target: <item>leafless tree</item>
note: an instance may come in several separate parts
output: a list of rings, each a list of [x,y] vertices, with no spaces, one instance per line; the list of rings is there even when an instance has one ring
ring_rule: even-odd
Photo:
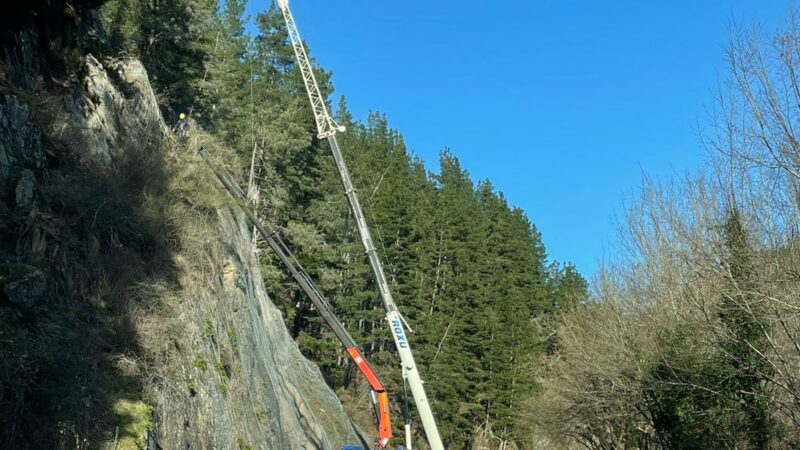
[[[756,391],[735,393],[741,399],[757,398],[766,403],[775,432],[769,447],[783,448],[800,441],[800,242],[797,235],[800,216],[800,138],[796,132],[800,122],[800,28],[792,12],[781,30],[769,37],[759,28],[732,26],[727,50],[728,80],[722,84],[703,136],[709,163],[700,173],[664,180],[644,179],[639,194],[627,201],[619,229],[618,258],[600,269],[592,288],[593,304],[560,317],[557,353],[542,363],[542,392],[528,403],[525,413],[532,418],[531,445],[543,448],[644,449],[665,447],[647,397],[654,381],[648,374],[655,364],[671,367],[660,338],[674,329],[693,329],[695,345],[735,359],[732,348],[746,348],[762,363],[756,371],[760,384]],[[753,271],[744,283],[737,273],[725,225],[732,211],[737,212],[746,236],[747,259]],[[756,338],[742,338],[722,318],[731,307],[759,327]],[[720,448],[750,449],[744,438],[734,437]],[[694,389],[714,390],[714,386],[697,384]],[[675,384],[684,382],[676,371]]]

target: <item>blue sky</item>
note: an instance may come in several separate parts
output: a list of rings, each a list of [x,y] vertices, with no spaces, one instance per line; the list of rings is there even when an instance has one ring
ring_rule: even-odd
[[[622,197],[635,192],[643,173],[660,178],[697,169],[706,158],[698,134],[713,103],[713,93],[726,72],[723,50],[730,23],[762,23],[768,32],[784,21],[792,0],[700,0],[648,1],[506,0],[502,1],[436,0],[289,0],[302,36],[308,42],[312,56],[332,73],[337,97],[344,94],[355,117],[363,120],[370,111],[382,111],[405,138],[410,150],[420,156],[430,170],[437,171],[439,150],[449,147],[475,180],[489,178],[514,206],[522,208],[541,231],[550,259],[574,262],[583,274],[593,275],[600,260],[614,258],[614,220],[621,213]],[[253,14],[266,8],[271,0],[251,0],[247,10]]]

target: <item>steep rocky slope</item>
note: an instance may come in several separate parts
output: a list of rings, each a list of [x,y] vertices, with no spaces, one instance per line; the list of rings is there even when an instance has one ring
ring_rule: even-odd
[[[194,150],[204,144],[223,163],[234,157],[203,133],[196,133],[186,142],[177,142],[164,124],[144,67],[136,59],[98,59],[86,53],[58,74],[44,70],[33,43],[41,41],[33,29],[18,33],[0,63],[0,322],[0,442],[2,448],[225,448],[336,448],[346,442],[367,446],[361,433],[350,422],[333,392],[327,387],[317,367],[302,356],[266,292],[246,221],[234,208]]]

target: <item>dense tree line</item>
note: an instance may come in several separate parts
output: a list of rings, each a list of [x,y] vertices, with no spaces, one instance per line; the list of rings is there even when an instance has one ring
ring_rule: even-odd
[[[475,184],[450,150],[441,152],[438,174],[431,173],[405,146],[402,136],[390,127],[385,116],[373,113],[365,123],[353,120],[342,97],[337,107],[338,120],[349,129],[339,138],[401,311],[414,329],[412,343],[448,448],[469,448],[476,441],[476,432],[499,443],[520,442],[528,419],[518,413],[521,404],[533,397],[537,388],[533,361],[557,343],[548,338],[558,312],[581,306],[587,295],[586,283],[571,265],[549,264],[539,232],[522,211],[512,207],[488,180]],[[194,121],[238,152],[253,206],[265,221],[283,232],[378,370],[393,394],[402,391],[401,371],[377,292],[326,143],[319,140],[281,16],[274,6],[254,18],[255,32],[248,32],[243,0],[113,0],[101,11],[116,52],[142,58],[158,93],[166,118],[187,110]],[[334,337],[298,289],[286,277],[268,252],[260,253],[274,300],[284,311],[286,323],[306,354],[318,363],[330,384],[345,393],[364,389]],[[329,74],[317,68],[322,90],[332,93]]]

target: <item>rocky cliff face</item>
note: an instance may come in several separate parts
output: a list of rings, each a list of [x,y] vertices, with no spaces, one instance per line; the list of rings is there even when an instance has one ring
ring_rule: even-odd
[[[0,315],[0,448],[263,448],[335,448],[344,443],[366,444],[361,433],[352,425],[316,367],[301,355],[264,287],[258,261],[244,217],[228,206],[228,199],[195,151],[199,144],[212,149],[220,161],[233,159],[209,137],[196,132],[187,143],[176,142],[163,122],[144,67],[136,60],[99,59],[85,54],[76,71],[44,76],[30,52],[22,47],[37,36],[22,32],[0,66]]]

